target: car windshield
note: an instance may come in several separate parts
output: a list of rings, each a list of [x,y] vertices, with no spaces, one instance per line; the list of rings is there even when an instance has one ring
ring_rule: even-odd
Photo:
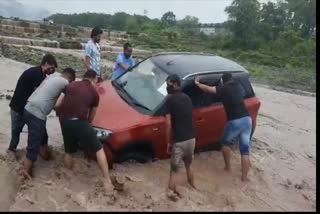
[[[132,71],[125,74],[120,77],[116,82],[135,100],[141,105],[145,106],[147,108],[153,112],[157,106],[161,103],[167,94],[166,89],[166,79],[168,75],[159,68],[149,59],[147,59],[132,69]]]

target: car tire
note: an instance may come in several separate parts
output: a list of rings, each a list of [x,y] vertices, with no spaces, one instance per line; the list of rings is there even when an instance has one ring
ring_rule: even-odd
[[[135,160],[136,161],[139,163],[146,163],[152,160],[152,158],[148,154],[140,152],[133,151],[131,152],[130,152],[119,155],[118,156],[115,161],[119,163],[131,160]]]

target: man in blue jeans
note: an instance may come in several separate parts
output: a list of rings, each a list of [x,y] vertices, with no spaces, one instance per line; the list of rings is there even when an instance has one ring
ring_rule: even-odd
[[[225,128],[223,136],[221,141],[223,154],[225,162],[225,170],[230,171],[230,161],[231,151],[228,146],[234,138],[239,137],[240,141],[241,164],[242,166],[242,181],[246,181],[248,180],[247,176],[251,165],[249,157],[250,147],[250,140],[252,128],[252,120],[246,107],[244,103],[244,96],[243,89],[239,82],[235,81],[232,77],[232,73],[223,73],[221,80],[221,86],[208,86],[200,83],[198,78],[195,79],[195,83],[202,91],[216,94],[221,97],[222,102],[224,106],[227,116],[228,122]]]

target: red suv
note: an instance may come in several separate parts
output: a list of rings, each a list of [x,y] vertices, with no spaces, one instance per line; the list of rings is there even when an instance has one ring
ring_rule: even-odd
[[[170,157],[170,145],[172,144],[170,120],[166,120],[164,113],[164,106],[166,98],[166,80],[167,76],[174,73],[179,75],[182,80],[182,90],[189,95],[193,103],[194,108],[193,112],[196,129],[196,151],[201,151],[220,147],[220,142],[227,120],[224,108],[219,97],[212,94],[208,94],[201,91],[195,86],[194,81],[195,76],[200,76],[202,82],[211,85],[215,85],[219,84],[219,80],[224,72],[232,72],[235,79],[239,81],[243,87],[245,94],[245,103],[253,120],[253,134],[256,123],[257,114],[260,107],[260,101],[255,95],[249,79],[249,74],[247,70],[233,61],[217,56],[207,54],[187,53],[162,53],[150,57],[142,61],[133,67],[131,71],[124,74],[117,80],[113,81],[106,81],[97,85],[97,90],[100,97],[100,103],[98,107],[96,115],[92,123],[96,130],[97,136],[102,142],[107,155],[110,169],[113,162],[122,162],[131,159],[141,162],[158,159],[165,159]]]

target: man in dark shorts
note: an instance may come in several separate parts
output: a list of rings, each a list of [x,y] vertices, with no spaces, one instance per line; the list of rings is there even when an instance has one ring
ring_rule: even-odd
[[[46,77],[46,76],[51,74],[55,72],[55,68],[57,68],[57,63],[54,56],[47,54],[42,59],[40,66],[32,67],[23,72],[18,81],[11,101],[9,105],[11,109],[11,139],[9,147],[7,151],[11,157],[9,158],[16,159],[16,149],[19,143],[20,135],[22,131],[25,124],[23,118],[23,114],[25,106],[29,97],[34,91],[42,82]]]
[[[195,79],[195,83],[199,88],[205,92],[212,93],[216,94],[220,96],[226,112],[228,121],[221,141],[223,154],[225,162],[225,170],[230,171],[230,163],[231,151],[229,146],[233,139],[239,137],[240,141],[240,147],[242,170],[242,181],[246,181],[248,180],[247,176],[251,165],[249,157],[250,149],[250,142],[252,127],[252,120],[246,107],[244,103],[244,96],[243,89],[239,82],[233,79],[231,73],[223,73],[221,80],[222,86],[208,86],[200,83],[198,78]]]
[[[171,121],[173,134],[174,140],[173,138],[174,143],[172,147],[171,156],[171,166],[169,182],[168,188],[180,197],[180,193],[177,191],[176,184],[176,180],[178,169],[182,161],[183,161],[186,169],[188,182],[195,189],[193,172],[191,167],[195,146],[195,132],[192,109],[193,109],[192,102],[190,98],[180,90],[181,85],[181,81],[178,75],[173,74],[168,77],[166,81],[167,85],[167,89],[168,95],[166,102],[167,113],[168,113],[167,117],[171,116]]]
[[[68,169],[72,169],[73,165],[73,160],[71,154],[76,152],[78,147],[78,143],[89,152],[94,152],[96,155],[97,161],[104,178],[110,178],[112,185],[118,190],[123,190],[123,183],[118,183],[115,177],[109,175],[108,166],[106,156],[101,143],[96,137],[96,133],[91,124],[92,121],[95,116],[97,107],[99,103],[99,96],[95,89],[95,86],[97,82],[97,74],[94,70],[90,69],[84,74],[83,80],[74,82],[70,84],[66,87],[65,95],[62,102],[59,114],[64,142],[65,155],[64,160],[65,165]],[[106,183],[110,183],[107,180]]]

